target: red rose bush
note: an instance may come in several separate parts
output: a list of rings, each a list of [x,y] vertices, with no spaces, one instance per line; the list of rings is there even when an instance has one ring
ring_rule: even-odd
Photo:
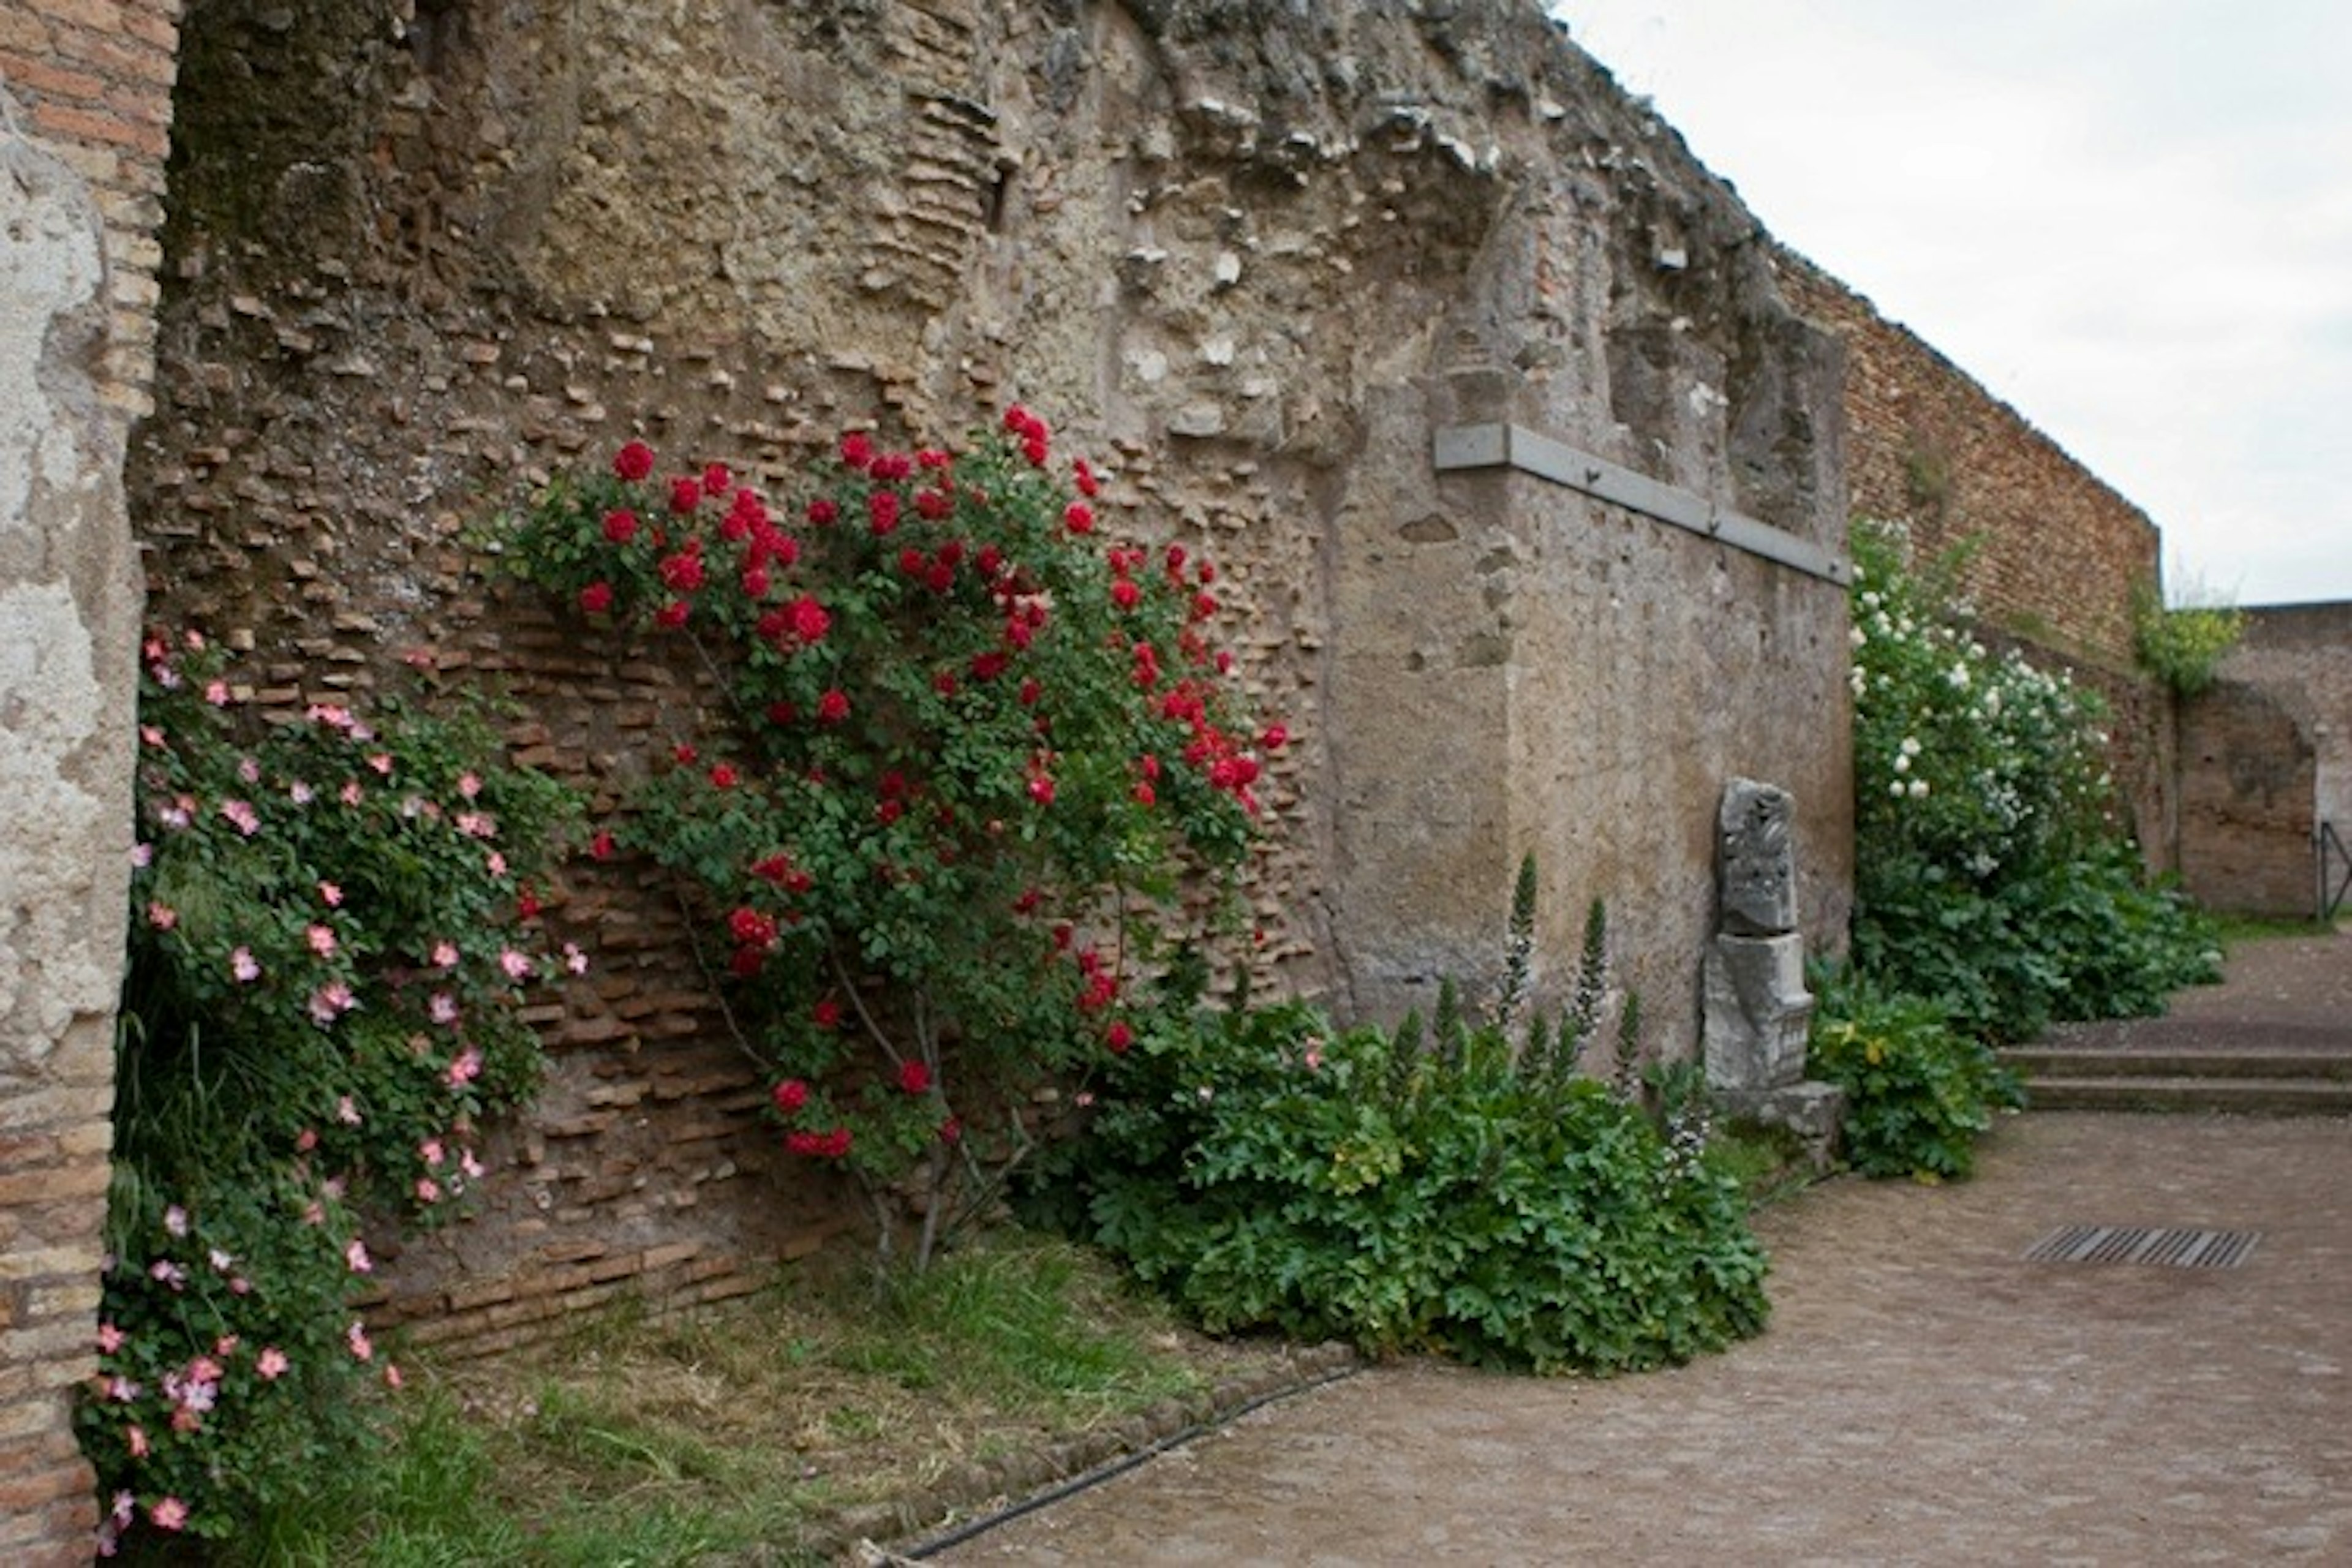
[[[853,432],[789,510],[719,464],[669,476],[645,443],[629,442],[604,471],[558,481],[509,526],[506,546],[520,572],[576,608],[585,635],[622,645],[670,639],[710,681],[707,711],[672,715],[678,731],[597,847],[638,852],[677,874],[730,1027],[769,1075],[787,1150],[851,1174],[869,1201],[887,1259],[905,1213],[920,1214],[918,1266],[1028,1146],[1033,1098],[1132,1039],[1133,988],[1172,935],[1196,934],[1211,876],[1237,869],[1254,837],[1265,754],[1287,736],[1241,723],[1226,656],[1211,640],[1221,612],[1213,568],[1179,543],[1154,549],[1112,536],[1089,464],[1057,461],[1044,421],[1017,406],[966,451],[888,449]]]

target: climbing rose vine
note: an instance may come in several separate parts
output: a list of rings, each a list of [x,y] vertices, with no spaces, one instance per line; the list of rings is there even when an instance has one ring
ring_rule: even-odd
[[[1202,895],[1244,863],[1261,815],[1261,768],[1285,732],[1245,726],[1214,630],[1222,613],[1215,569],[1181,542],[1149,548],[1115,535],[1088,462],[1057,459],[1045,422],[1017,405],[966,450],[891,450],[850,433],[789,511],[719,465],[667,474],[644,442],[628,442],[604,470],[559,479],[508,527],[506,547],[520,573],[569,603],[594,638],[675,640],[710,679],[707,709],[677,712],[625,813],[595,840],[599,852],[637,851],[676,873],[730,1027],[768,1074],[785,1149],[856,1178],[889,1258],[908,1201],[924,1217],[914,1260],[927,1263],[945,1226],[971,1211],[1028,1144],[1024,1110],[1037,1090],[1129,1047],[1138,984],[1174,937],[1195,936],[1218,900]]]

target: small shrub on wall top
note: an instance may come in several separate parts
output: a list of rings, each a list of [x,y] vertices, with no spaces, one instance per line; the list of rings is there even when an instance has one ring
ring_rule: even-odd
[[[79,1429],[102,1481],[104,1552],[131,1531],[225,1535],[257,1508],[294,1503],[372,1424],[363,1388],[399,1378],[347,1305],[373,1268],[362,1224],[433,1223],[460,1205],[485,1170],[476,1150],[484,1118],[525,1098],[538,1080],[539,1053],[519,1011],[526,986],[586,964],[578,948],[551,951],[532,887],[562,841],[574,803],[552,782],[512,766],[478,715],[437,716],[388,702],[372,716],[329,705],[273,727],[250,721],[213,650],[193,637],[148,640],[142,691],[131,929],[118,1057],[116,1143],[100,1339],[100,1377],[79,1408]]]
[[[1866,523],[1855,528],[1852,683],[1855,719],[1856,906],[1852,952],[1857,969],[1880,988],[1931,999],[1961,1031],[1999,1042],[2029,1037],[2048,1022],[2159,1011],[2170,990],[2214,976],[2218,955],[2209,929],[2175,891],[2148,886],[2114,811],[2096,699],[2013,655],[1995,655],[1962,629],[1955,608],[1904,566],[1899,535]]]
[[[600,847],[639,852],[675,873],[738,1042],[769,1074],[784,1146],[812,1163],[846,1171],[868,1199],[885,1256],[928,1262],[946,1228],[987,1202],[1002,1173],[1025,1152],[1033,1092],[1130,1048],[1138,1028],[1129,990],[1166,932],[1200,926],[1199,872],[1234,872],[1254,840],[1263,762],[1287,736],[1244,724],[1213,632],[1221,612],[1215,568],[1179,542],[1150,551],[1111,534],[1097,511],[1099,479],[1085,459],[1056,460],[1045,423],[1018,406],[965,450],[887,450],[852,433],[788,514],[719,465],[665,475],[650,447],[630,442],[605,469],[559,481],[508,528],[504,546],[520,573],[575,606],[585,637],[619,645],[672,639],[709,676],[712,713],[675,713],[673,734]],[[923,1218],[909,1250],[898,1235],[908,1201]]]

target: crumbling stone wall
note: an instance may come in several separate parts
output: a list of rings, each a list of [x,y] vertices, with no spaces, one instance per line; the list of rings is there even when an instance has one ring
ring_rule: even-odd
[[[531,480],[643,433],[677,463],[714,456],[779,485],[852,421],[891,433],[955,431],[1023,398],[1111,470],[1104,510],[1115,530],[1207,548],[1233,586],[1224,626],[1259,700],[1297,733],[1266,793],[1288,826],[1256,879],[1257,959],[1280,983],[1377,1016],[1423,995],[1439,971],[1494,964],[1517,855],[1542,856],[1552,951],[1571,953],[1585,894],[1607,896],[1660,1052],[1690,1054],[1717,794],[1734,773],[1775,780],[1798,794],[1811,932],[1833,941],[1850,882],[1841,593],[1830,583],[1517,475],[1439,477],[1431,444],[1450,420],[1503,417],[1559,437],[1836,553],[1843,536],[1834,346],[1780,304],[1753,220],[1528,2],[1480,0],[1444,7],[908,0],[502,6],[482,0],[191,0],[170,202],[160,402],[131,468],[163,614],[195,620],[257,663],[264,708],[349,698],[425,672],[502,685],[530,706],[519,752],[615,796],[638,750],[695,708],[692,679],[654,659],[590,646],[488,577],[467,525]],[[597,970],[539,1009],[555,1065],[543,1106],[509,1142],[484,1220],[411,1244],[383,1310],[441,1340],[493,1345],[640,1277],[690,1300],[748,1288],[768,1258],[816,1245],[840,1214],[759,1124],[760,1086],[723,1046],[673,914],[621,868],[583,868],[550,915],[595,952]]]
[[[2339,838],[2352,843],[2352,603],[2257,606],[2246,610],[2245,637],[2222,662],[2215,687],[2182,705],[2180,864],[2184,881],[2193,896],[2214,909],[2283,916],[2312,914],[2318,896],[2314,835],[2321,824],[2332,824]],[[2345,869],[2340,857],[2333,864],[2333,879],[2341,880]]]
[[[0,793],[10,826],[0,837],[0,1558],[30,1564],[87,1562],[98,1516],[70,1421],[74,1386],[94,1373],[98,1279],[111,1140],[112,1025],[121,973],[129,867],[131,701],[141,590],[121,484],[126,410],[137,404],[141,334],[115,330],[124,276],[143,281],[133,220],[116,210],[112,233],[77,164],[119,174],[108,134],[137,134],[126,118],[74,103],[109,83],[67,47],[33,63],[23,52],[29,40],[96,47],[100,40],[37,7],[0,32]],[[28,102],[9,90],[22,78],[43,94]]]
[[[2147,515],[1937,351],[1801,257],[1782,249],[1775,259],[1781,286],[1797,310],[1840,334],[1850,354],[1844,402],[1848,483],[1855,515],[1906,524],[1921,562],[1966,547],[1960,583],[1991,639],[2020,647],[2038,665],[2063,672],[2106,700],[2113,772],[2140,846],[2152,867],[2172,866],[2176,834],[2176,736],[2169,694],[2136,667],[2133,644],[2133,596],[2160,584],[2159,533]]]

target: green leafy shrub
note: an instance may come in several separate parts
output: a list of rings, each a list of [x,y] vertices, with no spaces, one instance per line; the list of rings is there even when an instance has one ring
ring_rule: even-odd
[[[1154,1026],[1104,1088],[1090,1134],[1075,1154],[1087,1195],[1085,1230],[1214,1332],[1268,1326],[1302,1338],[1343,1337],[1373,1352],[1433,1348],[1477,1363],[1544,1372],[1628,1370],[1683,1361],[1759,1330],[1765,1318],[1763,1255],[1748,1231],[1738,1184],[1686,1148],[1671,1145],[1647,1116],[1597,1080],[1523,1071],[1498,1033],[1469,1030],[1459,1065],[1433,1051],[1399,1068],[1397,1039],[1375,1028],[1335,1031],[1311,1008],[1297,1005]]]
[[[2000,1041],[2027,1038],[2052,1021],[2158,1012],[2172,989],[2217,976],[2218,952],[2209,928],[2175,890],[2148,885],[2114,814],[2095,698],[2011,655],[1993,655],[1959,627],[1954,605],[1903,566],[1897,536],[1866,524],[1855,529],[1853,609],[1857,870],[1852,956],[1858,969],[1882,988],[1929,998],[1964,1032]]]
[[[712,678],[717,712],[672,714],[674,742],[599,846],[638,851],[675,874],[739,1045],[769,1073],[787,1149],[852,1176],[869,1203],[883,1256],[927,1263],[948,1227],[988,1205],[1000,1175],[1029,1150],[1028,1109],[1039,1087],[1084,1073],[1128,1048],[1136,1029],[1124,993],[1171,930],[1200,934],[1215,910],[1214,881],[1238,868],[1256,831],[1262,758],[1286,742],[1280,726],[1244,727],[1224,656],[1211,646],[1220,605],[1213,566],[1175,542],[1153,551],[1099,531],[1096,475],[1084,459],[1055,465],[1045,424],[1020,407],[965,450],[890,451],[852,433],[790,516],[719,466],[659,479],[654,452],[632,441],[606,471],[561,480],[508,528],[504,546],[520,574],[577,605],[590,637],[672,641]],[[923,1221],[910,1250],[896,1240],[908,1194]]]
[[[561,846],[572,801],[548,779],[512,767],[478,712],[437,716],[389,702],[371,720],[330,705],[273,728],[249,721],[213,650],[193,635],[179,647],[156,636],[145,645],[132,918],[118,1055],[116,1142],[96,1383],[77,1420],[105,1493],[107,1549],[133,1528],[221,1536],[260,1506],[299,1499],[373,1426],[365,1385],[399,1380],[348,1306],[372,1268],[362,1225],[430,1224],[459,1205],[485,1170],[474,1152],[483,1118],[526,1097],[538,1081],[539,1049],[520,1012],[526,984],[586,964],[575,947],[550,953],[530,884]]]
[[[1952,1028],[1938,1005],[1916,996],[1880,992],[1850,973],[1814,976],[1818,1003],[1809,1038],[1808,1075],[1843,1087],[1847,1097],[1842,1137],[1845,1162],[1866,1175],[1964,1179],[1973,1171],[1975,1141],[1990,1126],[1994,1110],[2023,1105],[2022,1087],[1983,1042]]]
[[[2211,689],[2221,662],[2244,637],[2245,613],[2231,605],[2208,603],[2166,607],[2152,584],[2143,584],[2135,589],[2132,603],[2135,654],[2140,667],[2180,698],[2194,698]]]
[[[1375,1352],[1432,1348],[1482,1364],[1546,1372],[1629,1370],[1685,1360],[1761,1328],[1765,1258],[1747,1227],[1741,1190],[1714,1160],[1690,1095],[1668,1095],[1663,1129],[1631,1096],[1576,1072],[1584,1041],[1600,1026],[1604,983],[1595,972],[1606,925],[1595,913],[1575,1001],[1557,1026],[1537,1016],[1516,1039],[1501,1017],[1475,1023],[1447,984],[1432,1026],[1339,1030],[1308,1004],[1204,1012],[1180,982],[1085,1109],[1089,1125],[1050,1168],[1044,1198],[1063,1223],[1114,1253],[1215,1332],[1269,1326],[1303,1338],[1340,1337]],[[1523,873],[1505,966],[1507,981],[1524,973],[1530,888]],[[1620,1026],[1620,1057],[1638,1058],[1638,1016]],[[1503,994],[1517,1023],[1524,984],[1506,984]]]

